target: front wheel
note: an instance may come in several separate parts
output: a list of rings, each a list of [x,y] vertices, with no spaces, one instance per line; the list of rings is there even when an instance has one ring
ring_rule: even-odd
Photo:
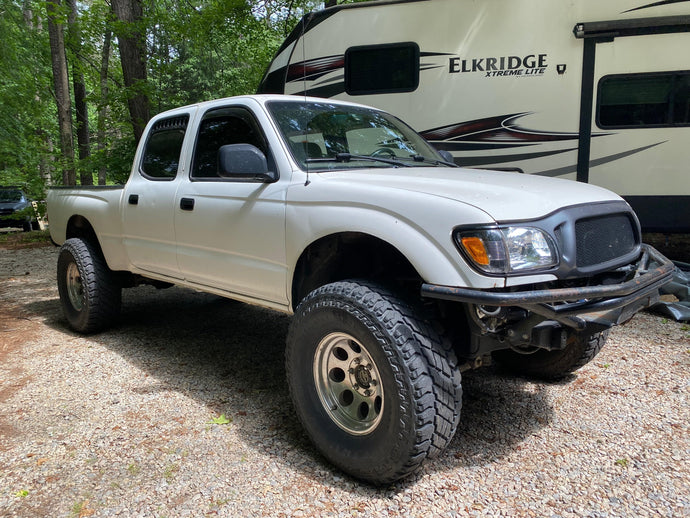
[[[112,324],[119,315],[121,303],[121,286],[115,275],[108,267],[99,251],[88,242],[77,238],[67,239],[61,248],[57,267],[58,289],[64,314],[70,326],[75,330],[82,333],[93,333],[104,329]]]
[[[286,354],[286,372],[295,409],[310,438],[325,457],[345,472],[375,484],[387,484],[406,476],[418,469],[424,460],[440,453],[452,438],[458,425],[462,392],[457,362],[450,345],[408,305],[381,287],[358,281],[343,281],[324,286],[311,293],[298,307],[288,335]]]
[[[515,374],[548,380],[555,380],[565,377],[585,365],[597,355],[605,344],[608,334],[608,330],[590,336],[586,336],[573,332],[568,338],[565,349],[550,351],[540,349],[533,352],[514,350],[501,350],[493,353],[493,359],[504,369]]]

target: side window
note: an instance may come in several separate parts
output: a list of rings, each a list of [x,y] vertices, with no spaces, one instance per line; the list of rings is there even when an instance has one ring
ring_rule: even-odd
[[[177,173],[183,141],[189,117],[185,115],[161,120],[155,123],[148,135],[140,170],[145,177],[156,180],[173,180]]]
[[[250,111],[241,107],[224,107],[207,111],[200,124],[195,148],[191,175],[191,179],[219,179],[218,170],[218,152],[221,147],[228,144],[252,144],[266,154],[269,169],[274,170],[273,164],[264,136]]]
[[[669,73],[650,73],[606,76],[600,80],[598,88],[597,115],[597,125],[601,128],[668,127],[690,125],[690,72],[671,72]]]
[[[409,92],[416,90],[419,84],[420,51],[418,45],[412,41],[403,43],[356,47],[349,48],[345,54],[345,80],[346,92],[350,95],[358,95]]]

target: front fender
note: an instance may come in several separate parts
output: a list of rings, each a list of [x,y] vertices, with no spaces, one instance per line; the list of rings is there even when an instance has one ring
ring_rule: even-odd
[[[286,246],[290,282],[295,273],[294,268],[303,251],[312,243],[324,237],[338,233],[355,232],[372,236],[393,246],[408,260],[425,282],[432,284],[458,286],[485,289],[505,286],[505,279],[485,277],[469,267],[455,247],[452,240],[453,228],[461,224],[486,224],[494,222],[487,214],[472,206],[444,198],[435,197],[420,193],[408,193],[402,197],[400,191],[377,191],[376,195],[356,186],[349,195],[357,202],[344,200],[342,193],[330,192],[327,184],[322,186],[315,182],[308,186],[296,186],[291,189],[286,214],[287,221]]]

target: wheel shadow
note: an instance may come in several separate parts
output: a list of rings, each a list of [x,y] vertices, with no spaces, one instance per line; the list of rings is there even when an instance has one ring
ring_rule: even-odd
[[[546,385],[532,383],[523,379],[499,375],[491,368],[464,374],[463,379],[463,408],[460,426],[448,449],[436,459],[427,462],[418,474],[385,490],[367,486],[348,478],[331,466],[312,447],[293,411],[285,381],[284,348],[290,317],[273,311],[177,287],[164,290],[142,287],[123,291],[122,315],[118,327],[93,336],[94,340],[123,357],[157,381],[149,391],[179,391],[205,405],[213,414],[233,417],[233,425],[249,447],[265,452],[267,443],[278,461],[301,471],[306,477],[350,491],[355,487],[358,494],[380,495],[399,491],[411,486],[425,474],[479,466],[498,461],[515,450],[518,444],[552,421],[553,410],[546,393]],[[71,336],[79,336],[68,329],[57,299],[28,303],[25,310],[44,317],[45,324]],[[315,462],[304,461],[306,456]]]

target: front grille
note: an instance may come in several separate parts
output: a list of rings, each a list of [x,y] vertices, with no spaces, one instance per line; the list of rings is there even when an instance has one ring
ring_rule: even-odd
[[[0,209],[0,216],[10,215],[14,213],[15,212],[14,209]]]
[[[615,214],[600,216],[579,220],[575,223],[577,264],[578,267],[586,267],[601,264],[629,253],[634,250],[637,244],[636,234],[632,222],[628,214]]]

